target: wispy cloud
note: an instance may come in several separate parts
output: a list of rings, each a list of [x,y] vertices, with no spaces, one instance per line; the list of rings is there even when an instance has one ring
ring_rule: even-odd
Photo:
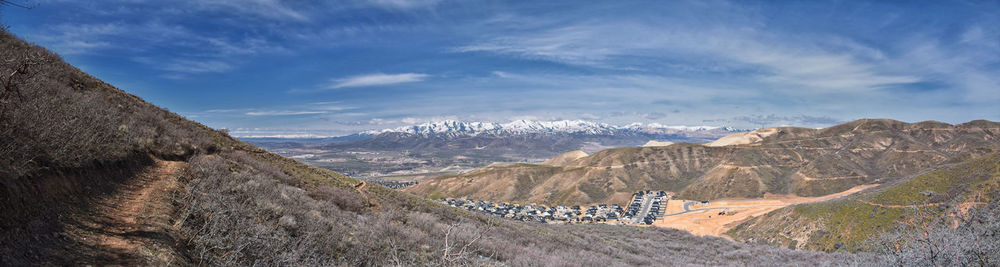
[[[807,127],[823,127],[830,126],[846,122],[846,121],[827,116],[811,116],[807,115],[789,116],[782,116],[774,114],[767,115],[759,115],[739,116],[728,119],[718,120],[721,122],[732,125],[733,124],[750,124],[759,127],[792,126]]]
[[[49,31],[43,34],[36,34],[36,37],[39,41],[50,44],[50,47],[63,54],[82,54],[99,48],[110,47],[111,43],[106,38],[126,31],[125,27],[117,23],[100,23],[98,24],[62,24],[51,27]]]
[[[431,7],[443,1],[441,0],[368,0],[368,2],[374,5],[385,8],[400,9],[405,9],[422,8]]]
[[[995,30],[990,34],[983,34],[984,29],[978,26],[973,26],[962,34],[961,39],[954,43],[938,38],[916,38],[903,42],[910,47],[900,58],[896,64],[908,71],[919,73],[926,77],[942,82],[947,86],[945,94],[962,97],[961,100],[976,103],[995,103],[1000,100],[1000,96],[997,92],[1000,87],[1000,43],[1000,31]]]
[[[193,0],[189,3],[202,8],[223,11],[235,11],[239,13],[247,14],[275,20],[283,20],[304,21],[308,20],[308,16],[288,5],[287,1],[275,0]]]
[[[206,60],[184,59],[178,59],[168,62],[160,63],[159,67],[164,70],[176,72],[189,73],[214,73],[225,72],[230,70],[234,67],[226,62],[215,60]]]
[[[696,27],[649,24],[629,21],[605,22],[584,22],[558,27],[542,27],[538,30],[513,34],[501,33],[502,36],[455,48],[457,52],[487,52],[529,59],[545,60],[567,64],[610,69],[624,69],[650,71],[678,61],[688,70],[699,69],[705,72],[742,72],[756,75],[759,81],[810,88],[814,90],[868,90],[887,85],[920,82],[920,78],[912,75],[892,73],[881,68],[878,50],[834,38],[815,38],[806,40],[766,33],[752,28],[711,25]],[[656,61],[651,66],[642,60]]]
[[[185,74],[198,73],[217,73],[231,71],[239,58],[264,53],[284,53],[288,50],[273,41],[256,36],[231,37],[224,35],[209,34],[174,23],[168,23],[158,20],[148,22],[138,23],[115,22],[107,23],[71,23],[59,24],[34,33],[33,37],[61,54],[68,55],[99,55],[112,53],[124,57],[131,57],[134,61],[145,64],[152,68],[169,71],[175,73],[160,75],[164,77],[181,77]]]
[[[327,88],[332,89],[352,87],[359,87],[376,86],[406,83],[417,82],[422,81],[430,75],[417,73],[406,73],[392,74],[377,73],[373,74],[361,75],[337,79],[333,79],[332,82]]]
[[[258,111],[246,112],[245,115],[254,116],[280,116],[299,115],[303,115],[322,114],[326,112],[320,111],[301,111],[279,110],[274,111]]]
[[[511,75],[506,72],[500,71],[492,71],[491,73],[496,76],[502,78],[509,78],[510,76]]]

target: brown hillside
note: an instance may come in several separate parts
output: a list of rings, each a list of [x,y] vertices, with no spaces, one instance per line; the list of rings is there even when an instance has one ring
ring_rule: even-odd
[[[679,144],[663,147],[624,148],[601,151],[556,170],[541,171],[538,166],[521,166],[515,169],[482,169],[465,175],[441,177],[406,190],[417,194],[521,202],[534,202],[554,204],[580,204],[600,202],[622,202],[635,190],[663,190],[677,192],[680,198],[706,200],[730,197],[760,197],[766,193],[817,196],[839,192],[858,185],[889,182],[931,167],[993,152],[991,146],[1000,143],[1000,122],[977,121],[956,125],[934,122],[908,123],[885,119],[863,119],[819,130],[783,127],[753,143],[718,146]],[[518,183],[514,177],[531,177],[531,183]]]

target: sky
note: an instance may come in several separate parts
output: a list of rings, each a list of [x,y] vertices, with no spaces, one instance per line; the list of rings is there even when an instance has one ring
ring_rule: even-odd
[[[31,10],[9,7],[0,8],[0,19],[18,36],[57,52],[69,63],[121,89],[211,127],[273,133],[304,133],[332,136],[446,119],[499,122],[521,119],[548,120],[578,119],[621,125],[633,122],[749,128],[780,126],[822,127],[862,118],[889,118],[911,122],[930,120],[958,123],[979,119],[1000,121],[1000,26],[1000,1],[587,1],[468,1],[422,0],[315,1],[297,0],[143,0],[41,1]]]

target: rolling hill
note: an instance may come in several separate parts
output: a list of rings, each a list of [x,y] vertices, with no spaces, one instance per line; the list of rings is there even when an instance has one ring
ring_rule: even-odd
[[[975,121],[954,125],[937,122],[908,123],[886,119],[863,119],[823,129],[813,129],[786,127],[768,129],[722,138],[723,142],[706,145],[681,143],[662,147],[641,147],[604,150],[559,166],[524,164],[483,168],[459,175],[438,177],[407,189],[408,192],[429,196],[464,197],[501,201],[554,204],[623,203],[637,190],[664,190],[674,192],[682,199],[707,200],[723,198],[756,198],[768,194],[792,194],[800,196],[819,196],[843,191],[858,185],[892,182],[927,169],[992,153],[1000,142],[1000,122]]]

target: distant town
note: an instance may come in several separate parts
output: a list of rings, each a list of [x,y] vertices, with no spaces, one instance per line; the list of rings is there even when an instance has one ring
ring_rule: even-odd
[[[401,181],[389,180],[367,179],[362,179],[368,182],[381,185],[388,188],[395,189],[401,189],[418,184],[418,181]]]
[[[433,200],[452,206],[465,209],[470,211],[492,215],[516,221],[547,223],[566,223],[570,224],[587,223],[603,223],[629,225],[633,224],[644,225],[650,225],[663,217],[670,195],[663,191],[654,192],[648,190],[635,192],[628,207],[624,208],[617,204],[602,204],[592,205],[585,208],[578,206],[565,206],[561,205],[548,207],[543,205],[521,204],[502,202],[492,202],[462,198],[442,198]]]

